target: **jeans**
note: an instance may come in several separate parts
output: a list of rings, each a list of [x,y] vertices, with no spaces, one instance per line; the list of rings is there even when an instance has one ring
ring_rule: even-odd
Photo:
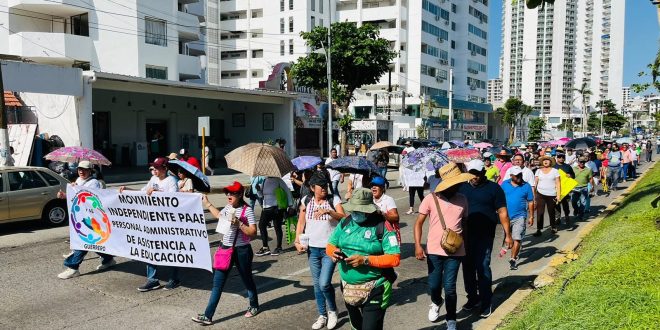
[[[273,223],[273,227],[276,235],[277,243],[276,247],[281,249],[282,245],[283,232],[282,230],[283,214],[276,205],[275,207],[266,208],[262,210],[261,217],[258,225],[260,232],[263,247],[268,247],[268,235],[267,228],[268,224],[272,219]]]
[[[387,167],[386,166],[384,167],[378,167],[378,172],[381,177],[386,178],[387,171]]]
[[[609,166],[608,171],[607,180],[610,185],[611,190],[612,189],[616,189],[618,184],[618,181],[620,176],[621,166]]]
[[[433,303],[438,306],[442,304],[442,299],[441,295],[443,287],[445,291],[446,320],[456,320],[456,313],[457,297],[456,288],[457,276],[462,257],[444,256],[427,254],[428,276],[429,294]]]
[[[341,200],[341,196],[339,192],[339,180],[333,180],[332,183],[332,194],[338,196]]]
[[[376,330],[383,329],[384,320],[386,309],[391,292],[391,284],[386,281],[385,283],[372,289],[368,299],[362,306],[353,306],[345,303],[345,305],[349,315],[349,318],[352,329],[367,330]],[[384,293],[388,291],[387,295]]]
[[[634,161],[633,161],[630,172],[631,172],[631,178],[633,178],[633,179],[637,177],[637,174],[636,170],[638,166],[638,161],[636,160]]]
[[[571,200],[572,206],[574,210],[574,214],[581,219],[584,215],[587,206],[587,202],[590,198],[587,187],[578,187],[573,190],[571,196]]]
[[[232,256],[228,270],[224,271],[214,270],[213,286],[207,307],[203,314],[211,320],[215,312],[228,277],[228,276],[234,264],[236,267],[247,292],[250,307],[257,308],[259,307],[257,290],[252,274],[252,269],[253,251],[250,244],[235,247]]]
[[[78,271],[80,265],[83,261],[88,251],[80,250],[74,250],[72,255],[71,255],[64,260],[64,266]],[[106,264],[113,260],[114,256],[106,254],[97,253],[102,259],[102,264]]]
[[[157,266],[151,264],[147,264],[147,282],[149,283],[158,282],[157,273]],[[179,279],[178,273],[179,271],[179,267],[175,267],[167,266],[170,270],[170,276],[169,281],[178,281]]]
[[[475,215],[468,217],[465,242],[466,254],[465,258],[462,260],[464,285],[467,295],[468,301],[475,301],[480,299],[484,308],[491,304],[492,294],[492,272],[490,267],[491,255],[495,234],[496,224],[486,217],[482,215]]]
[[[628,177],[628,169],[630,165],[630,163],[623,163],[621,170],[620,178],[624,179],[622,180],[625,181],[626,181]]]
[[[414,206],[415,191],[417,193],[419,200],[420,198],[420,203],[424,198],[424,188],[422,187],[416,187],[418,186],[412,187],[411,185],[408,189],[409,197],[409,204],[411,208]]]
[[[651,149],[647,149],[646,152],[646,160],[647,162],[651,162],[652,160],[652,151]]]
[[[547,196],[539,193],[538,192],[536,196],[536,200],[537,224],[537,231],[542,231],[544,224],[544,214],[546,207],[548,212],[550,225],[552,228],[556,228],[555,205],[555,196]]]
[[[308,258],[310,270],[312,277],[316,302],[319,315],[327,315],[327,310],[335,312],[337,311],[335,299],[335,291],[332,282],[332,278],[335,268],[335,264],[325,252],[325,248],[309,247],[308,250]]]
[[[596,191],[596,187],[594,186],[590,183],[588,183],[587,190],[587,195],[585,203],[585,209],[584,207],[585,212],[590,212],[590,208],[591,196],[589,192],[591,191],[592,192]],[[595,174],[594,177],[595,178],[596,178]],[[596,183],[598,182],[597,180]]]

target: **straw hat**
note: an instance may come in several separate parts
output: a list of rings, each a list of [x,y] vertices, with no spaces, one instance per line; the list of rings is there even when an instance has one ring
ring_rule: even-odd
[[[555,159],[552,157],[548,155],[544,155],[539,158],[539,162],[542,166],[544,160],[546,160],[546,159],[551,161],[551,163],[550,167],[554,167],[555,165]]]
[[[435,192],[440,192],[445,190],[455,185],[466,182],[476,177],[473,174],[461,172],[456,163],[451,162],[446,165],[442,167],[438,170],[442,181],[436,186]]]
[[[501,157],[511,157],[512,155],[508,150],[504,149],[500,150],[496,155],[496,157],[500,158]]]
[[[80,161],[77,167],[83,169],[91,169],[93,168],[91,162],[87,160],[82,160],[84,161]]]
[[[363,188],[359,188],[353,192],[352,196],[349,201],[342,204],[344,210],[350,212],[356,211],[368,214],[373,213],[377,211],[377,207],[373,201],[373,194],[370,189]]]
[[[168,159],[173,160],[177,160],[178,158],[178,154],[177,154],[173,152],[168,155]]]

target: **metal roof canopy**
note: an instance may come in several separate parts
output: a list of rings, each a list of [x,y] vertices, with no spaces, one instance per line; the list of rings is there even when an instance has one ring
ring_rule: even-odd
[[[484,103],[480,103],[462,100],[454,99],[452,101],[452,108],[455,110],[467,110],[472,111],[489,113],[493,112],[493,108],[491,104]],[[444,97],[434,96],[433,99],[440,107],[448,108],[449,104],[449,99]]]

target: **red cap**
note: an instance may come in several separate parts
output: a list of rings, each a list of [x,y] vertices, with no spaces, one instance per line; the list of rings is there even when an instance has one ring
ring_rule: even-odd
[[[148,165],[159,168],[165,168],[168,162],[168,159],[164,157],[159,157],[155,159],[154,162],[153,162]]]
[[[244,189],[243,185],[236,181],[234,181],[231,185],[224,187],[223,190],[226,193],[238,193],[243,191]]]

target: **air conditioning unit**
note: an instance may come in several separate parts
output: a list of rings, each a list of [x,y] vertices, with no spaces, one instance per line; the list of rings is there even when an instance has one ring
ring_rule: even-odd
[[[476,52],[475,51],[471,51],[471,55],[474,56],[476,56]]]
[[[438,76],[436,78],[436,82],[442,83],[443,81],[444,83],[444,79],[442,77]]]
[[[438,15],[436,15],[435,18],[436,21],[439,21],[440,20],[440,16]]]
[[[440,37],[437,38],[437,39],[439,43],[443,43],[444,41],[444,39]]]

